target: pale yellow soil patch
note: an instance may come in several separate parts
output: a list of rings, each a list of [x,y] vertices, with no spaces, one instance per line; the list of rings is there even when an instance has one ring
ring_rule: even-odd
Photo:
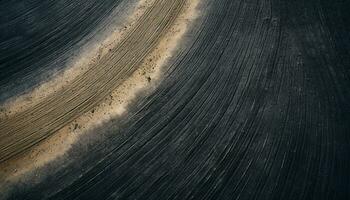
[[[81,116],[45,141],[33,148],[28,152],[4,163],[0,165],[0,176],[2,173],[3,181],[8,182],[16,181],[24,174],[40,167],[60,156],[64,155],[72,146],[77,140],[89,131],[116,117],[121,117],[127,110],[128,105],[137,95],[140,91],[153,90],[160,82],[162,73],[161,70],[176,49],[182,37],[188,29],[190,24],[195,20],[198,15],[196,8],[200,0],[188,0],[183,10],[169,31],[161,39],[158,45],[153,52],[149,54],[141,66],[102,102],[91,111]],[[114,45],[118,45],[119,40],[128,32],[116,28],[115,36],[105,39],[104,43],[96,47],[95,55],[92,60],[88,61],[85,55],[71,70],[66,72],[52,82],[46,83],[42,86],[34,91],[31,95],[21,97],[13,103],[7,105],[7,111],[17,112],[24,109],[29,106],[40,102],[46,96],[52,93],[56,89],[49,89],[50,87],[63,87],[75,78],[75,74],[81,73],[81,68],[85,63],[93,62],[102,55],[108,53],[108,49]],[[129,26],[132,26],[135,20],[152,4],[153,0],[141,0],[135,12],[129,21]],[[31,97],[30,101],[25,99]],[[67,80],[63,76],[68,76]]]

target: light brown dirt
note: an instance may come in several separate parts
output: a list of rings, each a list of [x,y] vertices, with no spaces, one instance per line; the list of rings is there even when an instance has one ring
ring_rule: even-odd
[[[63,155],[70,148],[73,143],[81,137],[89,130],[104,123],[111,119],[122,115],[126,110],[129,102],[136,96],[139,91],[153,89],[158,84],[161,77],[161,68],[172,54],[184,33],[185,33],[189,24],[197,17],[196,7],[199,1],[187,1],[184,5],[183,9],[166,33],[159,39],[160,42],[156,45],[152,52],[146,56],[143,63],[139,65],[138,69],[131,74],[130,78],[126,79],[98,104],[89,111],[76,118],[65,126],[59,130],[48,139],[37,145],[29,151],[5,162],[0,165],[0,171],[7,181],[14,180],[27,172],[42,166],[54,159]],[[31,95],[38,96],[32,104],[39,103],[46,99],[41,96],[33,94],[48,93],[44,95],[51,95],[50,86],[61,79],[61,76],[51,83],[47,83],[47,85],[43,86]],[[106,48],[99,48],[98,52],[101,56],[108,54],[111,47],[110,44],[118,45],[121,40],[111,40],[111,37],[106,39],[104,44],[110,45],[100,45]],[[141,1],[140,5],[145,11],[148,6],[152,6],[151,1]],[[118,32],[114,37],[122,38],[124,33]],[[18,107],[22,100],[19,100],[17,105],[12,103],[13,109]],[[139,16],[133,15],[135,17],[131,21],[137,20]],[[72,78],[73,76],[68,73],[67,77]],[[138,13],[143,12],[137,8]],[[59,87],[66,87],[64,85]]]

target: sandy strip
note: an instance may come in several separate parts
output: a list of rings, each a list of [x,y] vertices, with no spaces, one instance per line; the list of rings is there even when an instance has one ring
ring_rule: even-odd
[[[2,175],[2,182],[12,182],[18,180],[25,174],[41,167],[54,159],[64,155],[78,139],[88,132],[113,118],[119,117],[126,112],[128,105],[137,95],[141,91],[154,89],[160,82],[162,68],[175,50],[189,26],[198,15],[196,8],[200,0],[192,0],[186,2],[182,11],[169,30],[161,39],[158,44],[134,73],[119,86],[106,98],[89,112],[87,112],[70,123],[46,140],[33,148],[28,152],[5,162],[0,165],[0,172]],[[66,79],[73,80],[76,73],[80,73],[80,66],[87,62],[85,56],[81,62],[77,62],[77,66],[72,68],[70,73],[68,70],[63,76],[45,84],[26,97],[21,97],[14,103],[8,104],[7,111],[11,110],[14,113],[22,109],[26,109],[26,98],[32,97],[27,107],[41,102],[45,96],[50,94],[55,91],[49,88],[56,84],[54,83],[63,82],[56,87],[64,87],[66,83],[61,81]],[[102,55],[108,53],[109,45],[117,45],[121,40],[117,38],[122,38],[126,31],[119,30],[110,38],[106,39],[104,43],[97,49],[98,55]],[[136,11],[128,21],[130,26],[134,25],[133,20],[137,20],[142,13],[146,10],[146,7],[151,5],[153,1],[147,0],[142,0],[137,7]],[[92,62],[97,58],[94,55]]]
[[[136,70],[149,53],[153,50],[159,42],[160,38],[165,34],[178,16],[183,7],[185,0],[168,1],[166,0],[156,0],[145,12],[136,23],[135,27],[131,29],[130,33],[116,46],[107,50],[109,52],[97,60],[87,71],[81,73],[69,84],[55,93],[46,97],[43,101],[21,112],[19,112],[0,121],[0,138],[0,162],[3,162],[21,153],[26,151],[49,137],[69,123],[86,112],[91,111],[99,102],[108,97],[108,95]]]

